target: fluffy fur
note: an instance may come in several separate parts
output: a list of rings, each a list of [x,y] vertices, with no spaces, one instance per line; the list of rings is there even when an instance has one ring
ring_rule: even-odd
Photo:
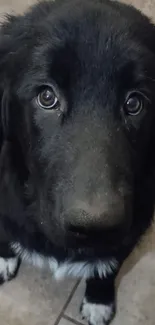
[[[0,274],[4,281],[15,275],[20,259],[26,258],[41,266],[48,264],[57,277],[68,274],[87,278],[85,298],[87,303],[85,316],[92,325],[97,325],[102,323],[109,322],[112,314],[107,312],[115,305],[115,296],[114,281],[121,265],[152,221],[154,208],[155,176],[154,172],[155,160],[154,150],[155,140],[155,26],[135,8],[107,0],[58,0],[54,2],[40,2],[22,16],[8,16],[0,31],[0,96],[1,100],[0,121]],[[53,105],[43,106],[40,100],[50,88],[50,101],[54,97]],[[99,321],[96,316],[100,309]]]
[[[94,276],[96,272],[97,272],[100,278],[105,277],[105,278],[111,274],[117,269],[117,262],[116,260],[111,258],[111,260],[99,260],[94,262],[84,261],[72,262],[72,260],[59,261],[52,257],[46,257],[36,252],[26,250],[18,243],[11,243],[11,248],[14,253],[21,259],[32,264],[41,268],[49,267],[56,279],[61,279],[65,277],[66,276],[72,276],[82,278],[87,278],[86,279]]]

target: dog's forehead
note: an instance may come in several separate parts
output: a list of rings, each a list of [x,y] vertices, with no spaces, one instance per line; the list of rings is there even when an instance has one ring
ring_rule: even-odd
[[[67,67],[72,68],[72,63],[79,63],[80,61],[80,67],[84,69],[100,69],[108,65],[108,64],[113,65],[118,69],[122,62],[128,61],[132,59],[138,61],[142,48],[139,43],[135,39],[130,31],[135,29],[134,23],[129,17],[127,18],[122,15],[119,15],[117,10],[113,10],[113,6],[99,5],[101,6],[92,6],[87,3],[87,6],[79,8],[75,10],[74,6],[70,8],[70,15],[67,11],[63,10],[59,14],[54,17],[49,15],[47,20],[42,29],[42,36],[40,40],[41,47],[37,53],[43,54],[42,57],[49,62],[50,60],[61,65],[62,60],[66,68]],[[36,61],[36,51],[34,54]],[[79,65],[77,64],[76,65],[79,70]]]
[[[76,52],[81,57],[82,55],[84,59],[87,59],[86,53],[94,58],[94,56],[100,57],[104,52],[108,53],[117,46],[117,50],[122,49],[125,45],[125,41],[129,41],[130,37],[129,32],[127,21],[125,23],[122,15],[118,21],[117,17],[117,12],[112,14],[107,9],[100,11],[99,8],[92,10],[92,7],[86,7],[84,12],[82,9],[78,11],[78,15],[74,11],[71,17],[68,17],[68,14],[62,13],[60,17],[58,17],[53,20],[48,17],[48,25],[45,24],[45,34],[48,34],[48,43],[50,44],[54,54],[54,50],[62,50],[65,48],[75,53]],[[44,30],[43,32],[43,38],[44,36]]]
[[[91,26],[91,19],[87,18],[84,23],[79,25],[73,20],[71,25],[67,26],[60,28],[58,32],[54,30],[48,38],[48,46],[42,46],[40,54],[38,57],[38,62],[44,62],[48,72],[57,82],[57,77],[67,75],[71,78],[83,78],[86,82],[93,81],[93,83],[98,82],[99,78],[114,79],[114,77],[118,77],[122,72],[126,73],[130,64],[130,73],[135,69],[135,62],[139,65],[139,58],[141,55],[141,48],[137,46],[129,35],[118,27],[112,26],[104,22],[97,24],[98,20],[97,17]],[[34,55],[34,61],[37,62],[35,53]]]
[[[72,20],[68,22],[65,17],[57,24],[57,28],[54,26],[51,20],[51,29],[48,25],[49,31],[48,36],[44,37],[44,30],[42,33],[42,38],[39,45],[33,53],[34,63],[46,61],[45,64],[51,62],[55,66],[59,65],[59,71],[65,67],[72,69],[74,64],[74,73],[75,71],[75,67],[82,69],[86,71],[87,68],[93,70],[101,69],[109,64],[117,66],[120,65],[121,58],[124,60],[129,58],[135,50],[132,40],[123,29],[121,29],[119,24],[112,24],[108,21],[107,23],[97,17],[93,20],[88,16],[82,23],[73,18]],[[132,56],[136,59],[136,54]],[[129,51],[131,55],[128,55]],[[45,35],[47,35],[46,30]]]
[[[135,62],[138,66],[142,63],[142,56],[145,60],[144,49],[140,41],[135,34],[134,30],[136,22],[130,16],[126,17],[111,5],[101,4],[99,0],[96,5],[94,1],[83,1],[88,4],[83,6],[81,1],[75,1],[75,6],[70,0],[69,6],[64,9],[58,7],[56,11],[50,13],[42,18],[42,23],[37,23],[37,35],[39,34],[38,40],[35,41],[35,45],[32,49],[32,64],[25,68],[27,78],[27,72],[30,77],[23,81],[28,83],[33,78],[34,82],[38,80],[45,82],[52,77],[56,82],[59,77],[66,82],[65,76],[70,78],[83,77],[87,83],[93,80],[94,85],[100,78],[112,79],[116,82],[115,76],[118,77],[123,70],[128,72],[128,80],[135,69]]]

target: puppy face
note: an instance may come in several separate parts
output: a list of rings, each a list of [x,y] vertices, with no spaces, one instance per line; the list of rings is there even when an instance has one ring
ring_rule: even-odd
[[[49,240],[61,247],[77,249],[94,248],[98,251],[106,250],[121,244],[125,238],[130,232],[134,223],[135,207],[135,200],[137,193],[137,188],[146,177],[150,155],[150,140],[153,134],[155,95],[155,58],[153,44],[154,28],[147,19],[135,10],[119,4],[108,2],[80,0],[76,1],[59,1],[55,4],[47,3],[39,4],[23,17],[11,18],[2,29],[1,72],[3,79],[2,89],[7,91],[9,119],[8,123],[9,135],[13,150],[18,152],[19,161],[12,156],[14,168],[24,187],[23,194],[28,201],[28,209],[33,201],[33,209],[39,229],[45,233]]]

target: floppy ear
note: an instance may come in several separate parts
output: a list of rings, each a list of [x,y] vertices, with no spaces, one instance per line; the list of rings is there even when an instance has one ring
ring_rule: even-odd
[[[7,88],[5,88],[1,95],[0,112],[0,178],[4,173],[4,168],[5,170],[8,166],[8,161],[10,154],[9,155],[10,150],[9,135],[10,135],[9,128],[9,99],[8,95],[9,93]]]
[[[6,15],[6,19],[2,24],[1,22],[0,31],[0,77],[1,75],[0,82],[0,149],[5,139],[5,142],[7,138],[8,140],[9,134],[9,83],[10,77],[12,73],[12,68],[14,65],[13,55],[12,54],[16,52],[14,50],[17,45],[15,41],[15,36],[14,34],[15,26],[19,18],[19,17],[12,16],[10,15]]]
[[[9,187],[11,182],[11,187],[14,187],[14,185],[17,181],[23,184],[27,178],[27,173],[28,171],[26,167],[26,161],[24,158],[23,153],[17,138],[15,138],[16,133],[18,126],[16,126],[16,119],[17,118],[13,119],[13,115],[17,115],[16,114],[13,109],[13,105],[11,101],[11,97],[9,91],[9,87],[6,87],[2,93],[0,111],[0,180],[6,186],[6,182]],[[11,115],[11,110],[13,114]],[[16,188],[13,190],[16,191]]]
[[[20,119],[19,115],[20,109],[18,111],[18,103],[13,95],[14,81],[18,78],[17,75],[21,73],[20,68],[27,56],[27,44],[26,40],[27,30],[28,29],[27,24],[24,23],[24,16],[16,16],[8,15],[5,20],[0,27],[0,172],[2,176],[2,170],[8,168],[14,169],[14,173],[18,173],[18,177],[23,166],[24,162],[23,156],[19,144],[15,138],[17,132],[19,128],[16,128],[17,121],[18,117]],[[9,165],[9,167],[5,167]]]
[[[3,142],[9,139],[9,93],[8,89],[5,89],[3,92],[1,101],[0,116],[0,124],[1,140],[2,145],[3,143]]]
[[[15,179],[19,179],[21,184],[27,179],[27,174],[26,161],[23,155],[22,149],[18,140],[17,130],[18,130],[17,120],[18,114],[18,103],[14,100],[13,95],[10,90],[8,85],[5,86],[3,92],[1,88],[0,118],[0,180],[4,182],[4,178],[6,182],[9,178],[9,183],[12,182],[12,187]],[[7,178],[4,176],[7,175]],[[25,132],[24,135],[25,137]]]

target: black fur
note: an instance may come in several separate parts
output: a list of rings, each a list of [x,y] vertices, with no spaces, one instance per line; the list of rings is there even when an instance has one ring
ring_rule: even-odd
[[[152,221],[154,206],[155,174],[154,176],[155,157],[154,153],[155,137],[154,124],[155,112],[155,27],[149,20],[134,8],[108,0],[58,0],[54,2],[41,2],[34,6],[23,16],[8,16],[5,23],[1,26],[0,39],[0,86],[1,106],[0,145],[1,149],[0,160],[0,236],[2,255],[5,247],[10,249],[12,243],[18,243],[30,252],[36,252],[49,257],[54,256],[60,263],[69,259],[73,262],[82,261],[89,263],[115,258],[118,266],[113,274],[113,281],[121,265]],[[54,110],[44,110],[38,105],[37,96],[45,85],[53,85],[59,100],[59,107]],[[137,116],[129,116],[124,109],[124,104],[128,95],[133,91],[142,98],[143,108]],[[109,302],[109,296],[97,296],[98,290],[87,289],[86,292],[90,292],[89,301],[97,301],[101,298],[103,305]],[[99,277],[97,267],[95,275],[98,287]],[[111,296],[110,300],[114,300],[114,291],[109,289]]]

